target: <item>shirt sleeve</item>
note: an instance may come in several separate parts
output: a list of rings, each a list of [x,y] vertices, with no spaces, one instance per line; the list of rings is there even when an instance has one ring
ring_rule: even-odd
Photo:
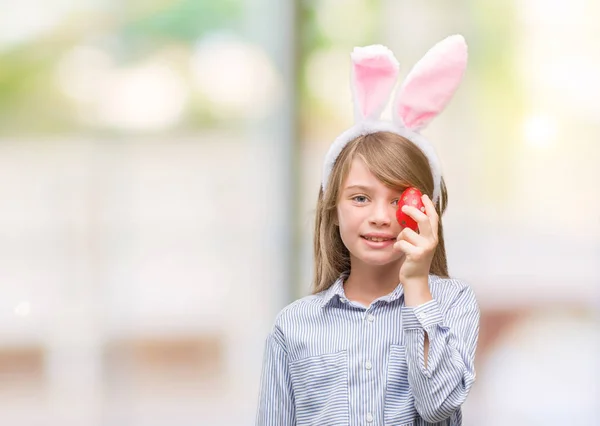
[[[256,421],[256,426],[292,426],[296,424],[295,415],[295,408],[293,392],[288,365],[288,357],[285,348],[282,333],[276,328],[268,336],[265,344],[264,357],[260,384],[259,399]]]
[[[479,331],[480,312],[473,291],[467,286],[460,289],[444,314],[442,314],[438,303],[435,299],[419,306],[403,308],[402,321],[406,341],[409,384],[415,399],[415,407],[423,419],[429,422],[439,422],[450,417],[464,402],[475,380],[474,360]],[[424,350],[425,332],[429,341],[427,368],[424,361]]]

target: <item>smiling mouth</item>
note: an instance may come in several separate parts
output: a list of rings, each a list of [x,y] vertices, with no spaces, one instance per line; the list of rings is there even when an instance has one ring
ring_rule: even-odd
[[[375,242],[379,242],[390,241],[394,239],[392,238],[388,238],[370,237],[363,236],[361,237],[369,241]]]

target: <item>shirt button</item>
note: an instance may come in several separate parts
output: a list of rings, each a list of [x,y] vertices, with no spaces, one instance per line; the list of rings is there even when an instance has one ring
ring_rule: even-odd
[[[371,413],[367,413],[366,418],[367,422],[371,423],[372,421],[373,423],[373,417]]]
[[[373,315],[369,314],[367,317],[367,319],[369,322],[373,322],[375,318]]]
[[[419,319],[423,321],[423,319],[424,321],[427,317],[426,313],[422,312],[417,315]]]
[[[365,366],[365,367],[367,370],[371,370],[372,368],[372,363],[370,361],[366,361]]]

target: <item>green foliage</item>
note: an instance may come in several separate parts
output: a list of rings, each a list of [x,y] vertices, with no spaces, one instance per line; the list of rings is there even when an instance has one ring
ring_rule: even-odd
[[[99,47],[113,57],[117,63],[134,63],[141,60],[157,51],[174,46],[190,50],[199,39],[213,31],[224,30],[235,31],[240,29],[244,3],[240,0],[176,0],[142,1],[135,0],[109,5],[105,10],[81,11],[66,13],[59,25],[41,36],[19,45],[5,46],[0,51],[0,135],[42,134],[86,131],[86,124],[82,123],[75,105],[63,94],[58,86],[57,72],[61,58],[74,47],[84,45]],[[186,119],[186,126],[193,126],[194,120]]]

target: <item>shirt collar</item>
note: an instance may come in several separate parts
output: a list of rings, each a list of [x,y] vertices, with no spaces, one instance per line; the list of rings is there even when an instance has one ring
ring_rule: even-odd
[[[404,288],[403,288],[402,284],[399,283],[397,286],[389,295],[385,296],[384,300],[391,303],[392,302],[399,299],[399,298],[403,296],[404,292]]]
[[[345,280],[348,276],[350,272],[343,272],[340,276],[331,286],[331,287],[323,292],[323,298],[321,306],[324,308],[330,304],[334,300],[338,299],[343,300],[347,300],[344,290],[343,284]]]
[[[335,300],[340,300],[344,302],[348,302],[343,285],[349,275],[349,271],[340,274],[342,275],[333,283],[331,287],[323,292],[323,298],[321,306],[324,308],[330,305]],[[395,301],[403,296],[404,292],[403,286],[399,283],[397,287],[389,294],[380,299],[390,303]]]

